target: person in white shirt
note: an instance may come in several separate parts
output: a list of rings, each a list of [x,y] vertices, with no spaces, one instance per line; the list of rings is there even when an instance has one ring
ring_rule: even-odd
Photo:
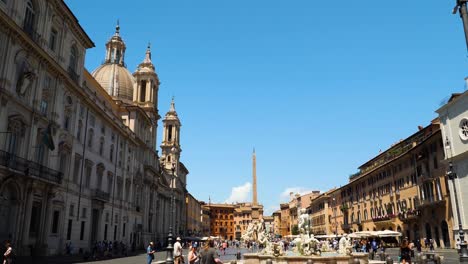
[[[180,264],[184,263],[184,260],[182,254],[182,248],[181,241],[180,237],[177,237],[176,241],[174,244],[174,253],[173,251],[174,257],[174,263],[176,264]]]

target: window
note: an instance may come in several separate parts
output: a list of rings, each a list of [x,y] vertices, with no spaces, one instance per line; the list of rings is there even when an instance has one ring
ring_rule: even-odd
[[[72,217],[74,216],[74,204],[71,204],[69,208],[69,216]]]
[[[101,155],[103,155],[104,147],[104,137],[102,137],[100,138],[99,149],[99,155],[103,156]]]
[[[32,34],[34,31],[35,15],[36,17],[34,5],[31,0],[28,0],[26,3],[26,9],[24,21],[24,25],[23,27],[26,32],[30,34]]]
[[[81,162],[81,156],[79,154],[75,154],[74,170],[73,175],[73,182],[77,184],[78,184],[79,172],[80,172]]]
[[[83,125],[82,120],[79,120],[78,125],[76,139],[77,137],[78,142],[81,142],[81,137],[82,129]]]
[[[111,145],[110,150],[109,158],[112,163],[113,161],[113,155],[114,149],[114,145]]]
[[[73,71],[71,72],[76,73],[77,64],[78,58],[78,52],[76,46],[73,45],[71,48],[70,52],[69,63],[69,71]]]
[[[67,113],[64,117],[64,125],[63,123],[64,130],[69,131],[70,121],[70,117]]]
[[[104,168],[103,167],[98,165],[97,168],[97,187],[100,191],[102,187],[103,174],[104,170]]]
[[[87,208],[83,207],[82,210],[81,218],[86,218],[87,216]]]
[[[70,240],[71,240],[71,236],[72,228],[73,220],[71,219],[70,218],[68,222],[67,233],[67,238],[65,239]]]
[[[108,176],[108,182],[107,191],[108,193],[112,193],[113,181],[113,177],[112,173],[109,173]]]
[[[146,92],[146,88],[147,82],[146,80],[142,80],[141,83],[140,98],[140,102],[145,102]]]
[[[49,39],[49,46],[50,50],[55,51],[56,49],[57,40],[58,36],[58,31],[54,28],[52,28],[51,31]]]
[[[107,236],[108,224],[105,224],[104,229],[104,240],[107,240]]]
[[[92,163],[88,160],[86,160],[85,165],[85,187],[89,188],[90,186],[92,170]]]
[[[51,80],[50,76],[46,75],[44,80],[44,84],[41,97],[40,108],[40,113],[45,116],[47,115],[48,105],[48,101],[50,88],[51,84]]]
[[[85,225],[85,221],[81,221],[80,236],[80,240],[84,240],[84,233]]]
[[[126,223],[123,223],[122,233],[122,237],[125,237],[126,229]]]
[[[51,229],[51,233],[53,234],[57,234],[58,232],[59,221],[60,211],[56,210],[53,213],[52,224]]]
[[[93,129],[89,129],[88,138],[88,144],[87,144],[90,149],[92,148],[94,134],[94,130]]]
[[[174,126],[170,125],[168,127],[168,141],[172,141],[172,133],[173,127]]]
[[[35,237],[37,236],[39,229],[40,220],[41,214],[41,203],[39,202],[33,202],[32,208],[31,211],[30,228],[29,233],[30,236]]]

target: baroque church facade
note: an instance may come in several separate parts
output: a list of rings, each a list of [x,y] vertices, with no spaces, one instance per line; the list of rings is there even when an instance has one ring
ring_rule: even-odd
[[[0,153],[0,218],[4,221],[0,227],[0,240],[11,240],[21,255],[52,255],[64,253],[66,244],[71,242],[75,250],[89,251],[95,241],[121,241],[132,247],[141,248],[150,240],[164,244],[170,225],[176,234],[186,234],[187,169],[180,160],[180,121],[173,101],[163,120],[163,137],[159,156],[156,139],[159,119],[158,104],[159,79],[152,61],[150,47],[141,55],[143,59],[133,74],[125,66],[126,47],[118,26],[106,45],[105,61],[91,73],[84,68],[86,50],[95,46],[63,0],[38,1],[34,0],[0,0],[0,60],[5,63],[0,64]]]

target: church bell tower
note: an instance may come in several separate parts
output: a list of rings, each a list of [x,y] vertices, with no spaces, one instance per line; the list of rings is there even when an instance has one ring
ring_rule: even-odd
[[[163,121],[163,127],[164,125],[163,134],[163,140],[161,146],[162,153],[161,160],[164,165],[165,169],[171,169],[172,165],[178,166],[180,155],[182,151],[180,147],[180,130],[181,124],[175,109],[174,97],[171,102],[170,109],[166,114]]]

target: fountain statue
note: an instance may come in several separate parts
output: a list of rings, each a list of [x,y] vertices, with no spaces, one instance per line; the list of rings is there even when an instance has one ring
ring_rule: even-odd
[[[279,256],[284,255],[283,247],[278,244],[280,243],[272,242],[265,228],[264,220],[262,219],[259,221],[255,221],[251,222],[247,228],[246,232],[242,235],[241,239],[245,242],[257,242],[263,249],[260,254]]]
[[[300,235],[294,240],[295,246],[296,244],[295,250],[304,256],[320,255],[320,249],[318,249],[319,241],[315,238],[313,234],[310,234],[310,223],[309,216],[306,212],[306,209],[302,208],[301,213],[298,219],[298,227]]]
[[[338,253],[342,255],[351,255],[352,251],[352,247],[350,239],[347,234],[344,234],[339,241],[338,245],[339,245]]]

